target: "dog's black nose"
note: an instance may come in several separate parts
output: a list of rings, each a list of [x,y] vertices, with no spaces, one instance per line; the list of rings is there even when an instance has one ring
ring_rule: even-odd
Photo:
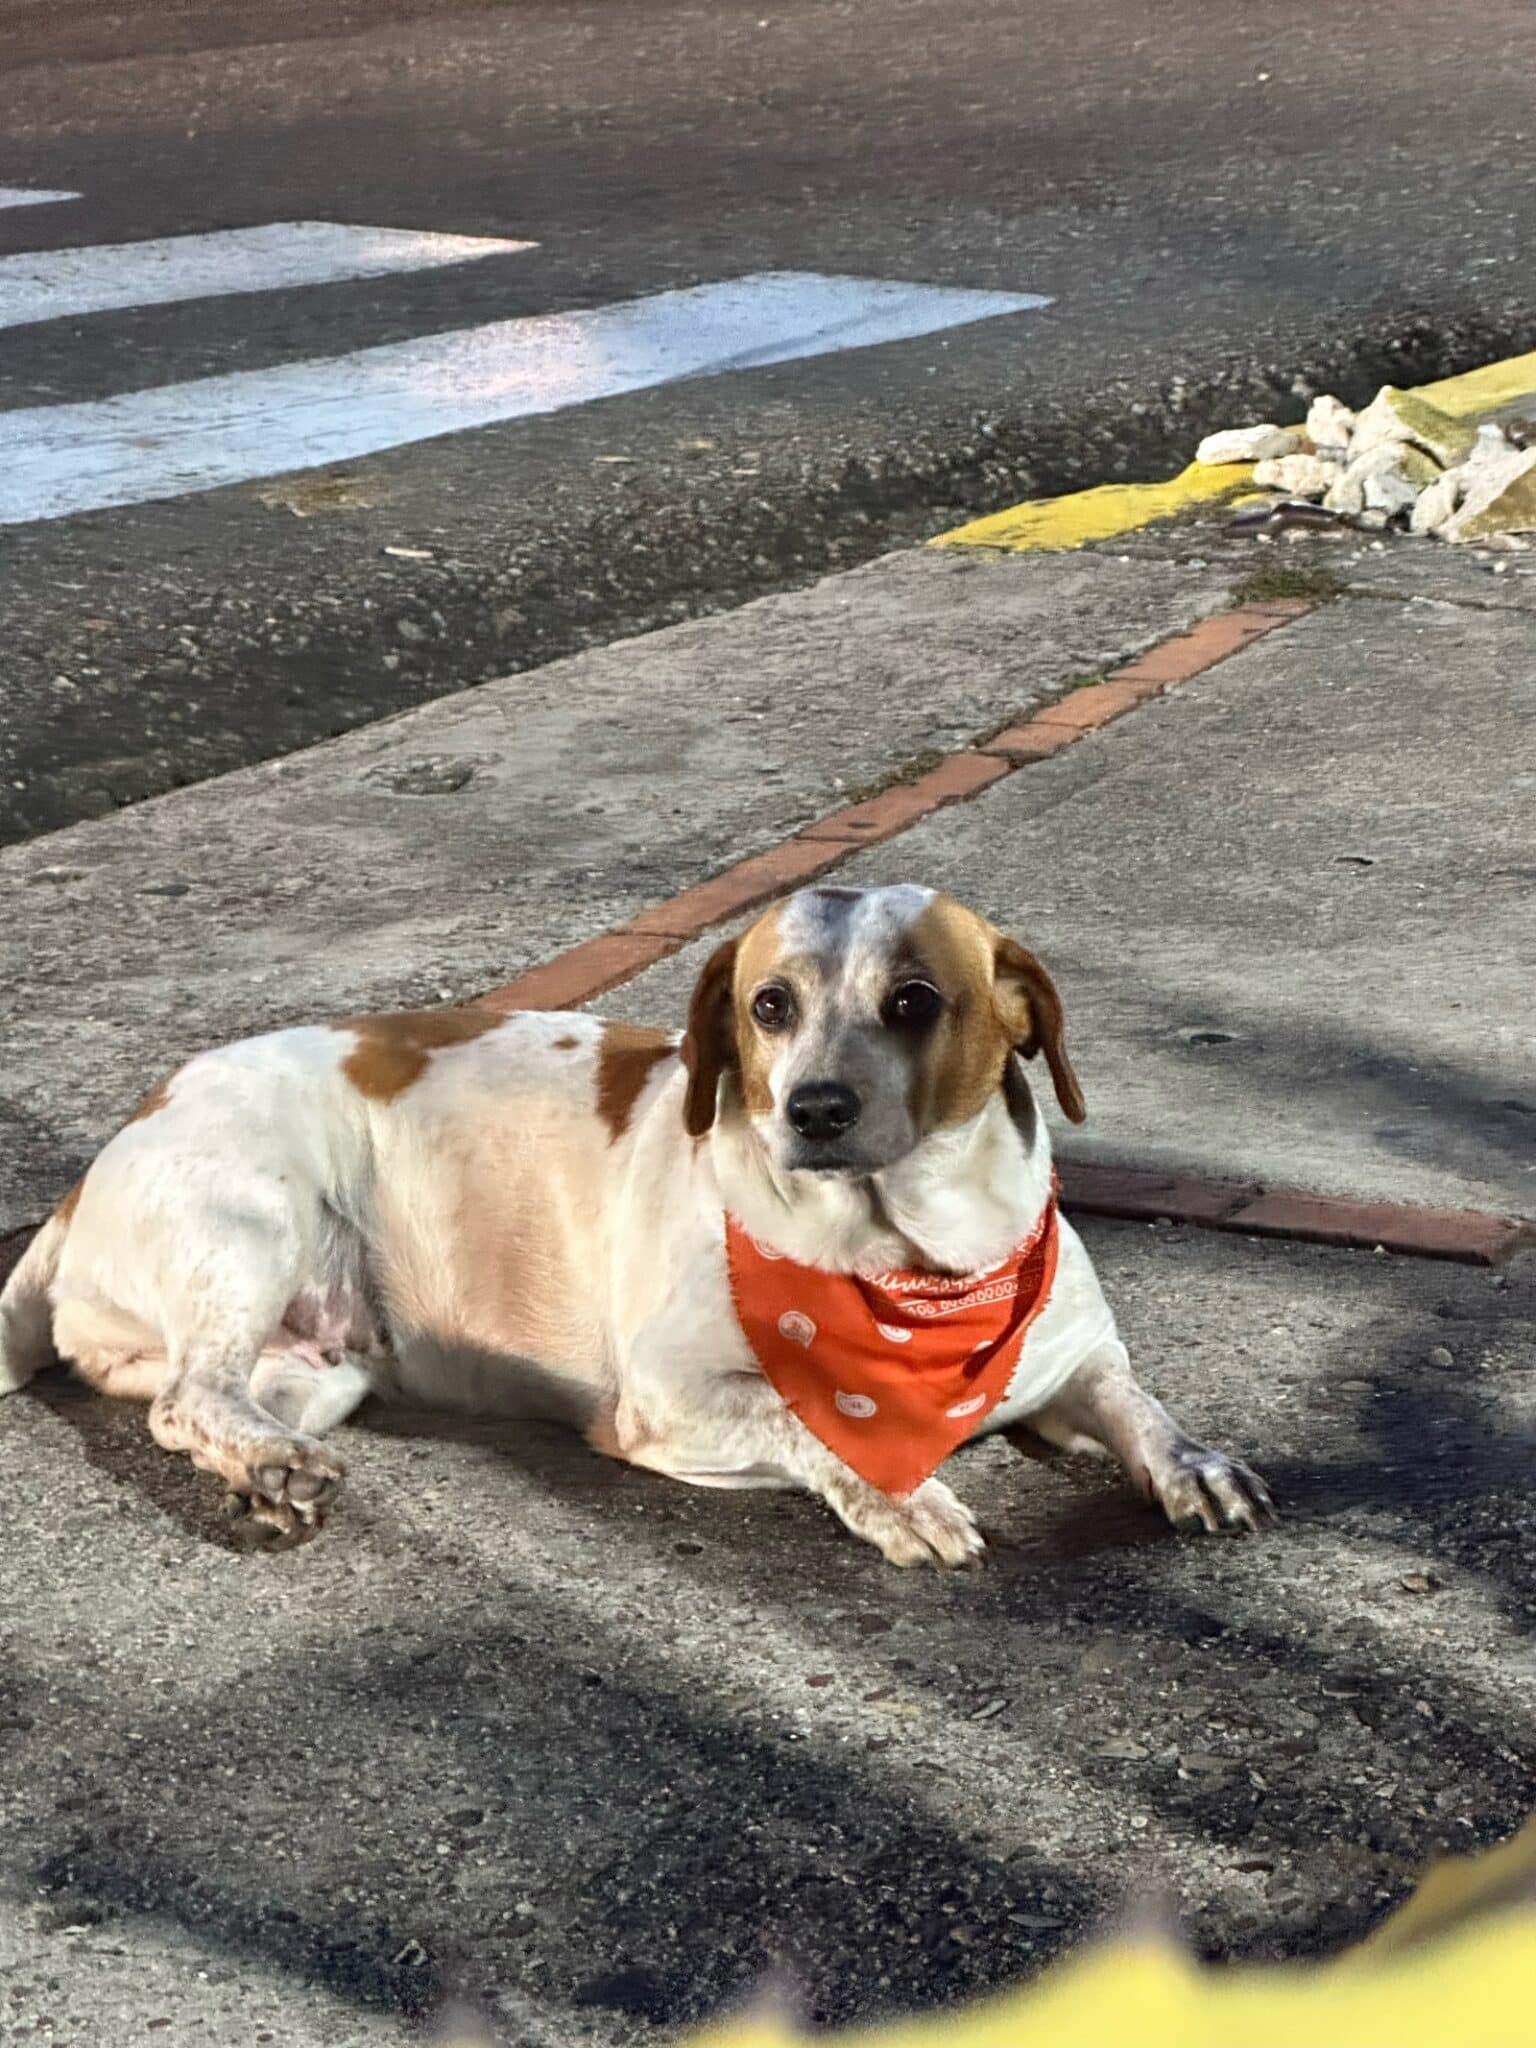
[[[786,1116],[796,1133],[809,1140],[824,1141],[842,1136],[858,1122],[862,1111],[861,1099],[851,1088],[837,1082],[811,1082],[793,1088],[786,1105]]]

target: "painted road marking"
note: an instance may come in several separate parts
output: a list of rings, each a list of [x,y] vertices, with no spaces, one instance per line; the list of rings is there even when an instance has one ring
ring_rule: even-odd
[[[62,249],[0,258],[0,327],[201,298],[263,292],[432,268],[532,249],[536,243],[320,222],[288,222],[124,244]]]
[[[79,200],[83,195],[77,192],[57,190],[43,190],[0,186],[0,210],[14,208]]]
[[[235,373],[96,401],[0,412],[0,525],[174,496],[360,457],[431,438],[692,378],[902,340],[1049,304],[1043,297],[802,273],[763,273],[581,312],[522,318],[263,370]]]

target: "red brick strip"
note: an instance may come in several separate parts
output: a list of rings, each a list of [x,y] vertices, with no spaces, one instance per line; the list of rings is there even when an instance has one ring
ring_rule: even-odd
[[[1289,599],[1240,607],[1209,619],[968,749],[952,753],[923,775],[805,825],[794,837],[741,862],[476,1000],[500,1010],[576,1007],[627,980],[718,924],[748,912],[842,862],[857,848],[891,839],[952,802],[967,800],[1001,779],[1080,740],[1155,696],[1231,657],[1312,609],[1310,600]],[[1372,1204],[1185,1175],[1067,1160],[1062,1166],[1066,1206],[1074,1212],[1148,1221],[1164,1218],[1208,1228],[1493,1266],[1533,1239],[1532,1226],[1491,1214]]]
[[[1375,1250],[1481,1266],[1499,1266],[1522,1249],[1536,1247],[1536,1225],[1491,1213],[1361,1201],[1288,1190],[1267,1191],[1251,1184],[1069,1160],[1060,1162],[1064,1204],[1070,1212],[1147,1222],[1166,1220],[1255,1237],[1277,1237],[1350,1249]]]
[[[678,948],[675,943],[622,930],[592,939],[557,955],[514,980],[475,998],[475,1005],[499,1010],[538,1009],[558,1010],[576,1007],[637,975]]]
[[[843,861],[858,847],[883,842],[951,803],[967,799],[1032,762],[1047,757],[1168,689],[1209,668],[1312,609],[1311,600],[1295,599],[1240,607],[1213,617],[1114,671],[1102,682],[1079,689],[975,746],[946,755],[932,771],[813,822],[786,840],[637,915],[626,925],[574,948],[474,1000],[499,1010],[574,1007],[595,998],[715,926],[758,907]]]

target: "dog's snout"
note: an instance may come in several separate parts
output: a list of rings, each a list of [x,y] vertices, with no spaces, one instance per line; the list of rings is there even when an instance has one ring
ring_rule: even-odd
[[[841,1083],[826,1081],[801,1084],[793,1089],[786,1102],[786,1113],[789,1123],[798,1135],[809,1140],[824,1141],[841,1137],[854,1127],[862,1112],[862,1102],[854,1090]]]

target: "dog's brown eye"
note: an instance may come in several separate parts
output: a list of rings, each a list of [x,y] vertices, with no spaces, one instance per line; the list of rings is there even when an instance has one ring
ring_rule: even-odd
[[[770,1031],[782,1030],[790,1023],[793,1013],[793,1002],[788,990],[778,985],[768,985],[757,991],[752,1000],[752,1016],[763,1029]]]
[[[887,1022],[909,1028],[923,1028],[935,1022],[943,1009],[943,999],[937,989],[927,982],[915,980],[901,985],[893,992],[886,1005]]]

